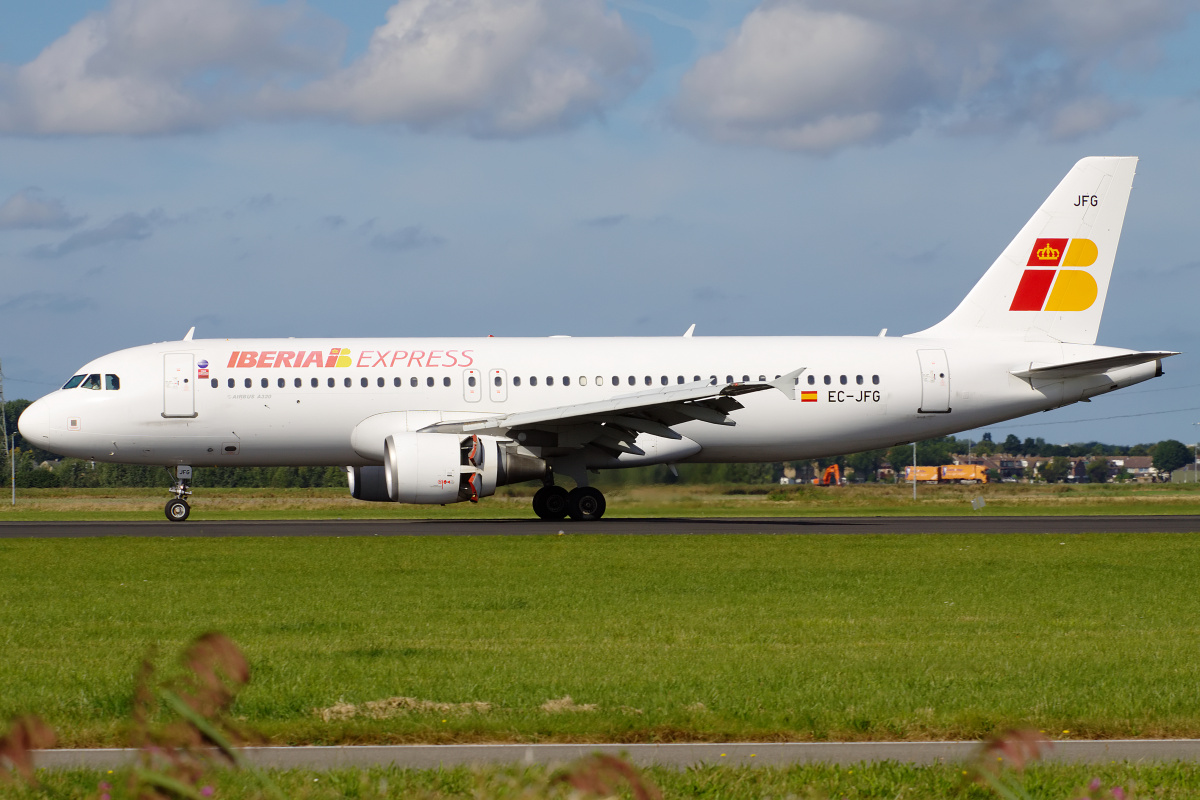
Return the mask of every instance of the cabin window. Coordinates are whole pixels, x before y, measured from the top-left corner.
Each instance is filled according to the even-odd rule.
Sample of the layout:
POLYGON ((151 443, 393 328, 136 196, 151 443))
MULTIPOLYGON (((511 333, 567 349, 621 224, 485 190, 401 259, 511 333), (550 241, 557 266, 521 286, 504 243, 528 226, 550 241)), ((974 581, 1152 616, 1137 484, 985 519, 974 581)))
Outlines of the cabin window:
POLYGON ((332 389, 335 385, 335 380, 332 376, 327 379, 327 386, 332 389))
POLYGON ((310 379, 310 384, 312 388, 318 388, 319 384, 319 379, 315 377, 310 379))
POLYGON ((446 387, 450 387, 451 385, 451 379, 448 377, 444 377, 443 380, 443 386, 446 387))
POLYGON ((551 376, 547 376, 545 382, 547 386, 553 386, 554 384, 554 378, 551 376))
POLYGON ((248 389, 252 388, 252 379, 248 378, 244 378, 244 386, 247 390, 248 389))
POLYGON ((360 378, 360 386, 363 388, 367 388, 369 384, 369 380, 365 377, 360 378))
POLYGON ((839 377, 839 381, 841 385, 846 385, 848 381, 846 375, 842 375, 839 377))
POLYGON ((343 382, 344 388, 350 388, 352 385, 352 380, 350 377, 346 377, 343 382))
POLYGON ((758 380, 760 382, 764 382, 768 379, 766 375, 759 375, 758 380))
POLYGON ((677 377, 677 384, 684 384, 685 380, 684 376, 680 375, 678 376, 677 377))
POLYGON ((734 382, 733 377, 732 375, 727 375, 725 381, 727 384, 732 383, 734 382))
POLYGON ((880 382, 880 378, 877 374, 872 376, 872 383, 877 386, 880 382))
POLYGON ((578 384, 581 386, 586 386, 587 384, 587 378, 584 376, 580 376, 578 379, 578 384))
POLYGON ((742 378, 742 382, 744 382, 748 383, 750 380, 750 376, 748 375, 743 375, 742 378))
POLYGON ((236 383, 234 378, 229 378, 227 381, 227 386, 231 389, 235 388, 236 383))
POLYGON ((830 375, 826 375, 823 377, 823 381, 825 385, 830 385, 832 381, 832 380, 830 375))
POLYGON ((810 385, 814 385, 816 380, 814 375, 810 374, 807 377, 807 383, 810 385))
POLYGON ((281 377, 277 379, 277 384, 278 388, 282 388, 281 389, 285 387, 285 379, 281 377))
POLYGON ((502 380, 500 376, 496 375, 494 378, 494 385, 498 387, 502 386, 502 380))
POLYGON ((632 386, 636 385, 636 380, 635 376, 629 376, 628 379, 628 385, 632 386))
POLYGON ((612 375, 612 385, 615 386, 619 386, 620 384, 620 380, 619 376, 614 375, 613 377, 612 375))
POLYGON ((91 374, 86 377, 81 384, 81 388, 95 390, 101 390, 101 380, 99 374, 91 374))
POLYGON ((378 377, 376 383, 378 388, 380 388, 384 387, 385 383, 384 379, 382 376, 378 377))
POLYGON ((293 382, 294 388, 302 388, 302 378, 296 377, 293 382))
POLYGON ((120 380, 118 376, 113 374, 105 374, 105 390, 120 390, 120 380))
POLYGON ((215 389, 219 387, 219 383, 218 379, 213 378, 210 383, 211 387, 215 389))
POLYGON ((864 383, 864 379, 862 375, 857 375, 856 378, 856 382, 858 385, 862 385, 864 383))
POLYGON ((410 386, 414 388, 418 386, 418 378, 414 377, 413 376, 410 380, 410 386))
POLYGON ((468 386, 472 388, 476 386, 477 382, 475 376, 468 376, 468 386))
POLYGON ((537 386, 537 380, 536 376, 531 376, 530 379, 530 385, 533 386, 537 386))
POLYGON ((83 373, 72 377, 62 388, 65 389, 72 389, 79 386, 86 376, 83 373))
POLYGON ((645 376, 644 377, 644 381, 645 385, 649 386, 652 385, 652 380, 651 376, 647 375, 645 376))
POLYGON ((564 376, 562 380, 564 386, 569 386, 570 384, 570 380, 569 376, 564 376))
POLYGON ((668 376, 665 375, 661 376, 660 381, 661 385, 667 385, 668 383, 668 376))
POLYGON ((698 382, 701 380, 701 376, 697 375, 693 375, 693 381, 698 382))
POLYGON ((428 387, 433 387, 434 385, 434 378, 431 376, 426 379, 427 388, 428 387))
POLYGON ((401 387, 402 383, 402 379, 399 377, 395 377, 393 380, 393 385, 397 388, 401 387))
POLYGON ((521 384, 521 378, 518 376, 514 376, 512 381, 514 386, 520 386, 521 384))
POLYGON ((269 379, 263 377, 260 381, 261 388, 269 388, 269 379))
POLYGON ((603 386, 604 384, 604 380, 603 376, 596 376, 596 377, 595 381, 597 386, 603 386))

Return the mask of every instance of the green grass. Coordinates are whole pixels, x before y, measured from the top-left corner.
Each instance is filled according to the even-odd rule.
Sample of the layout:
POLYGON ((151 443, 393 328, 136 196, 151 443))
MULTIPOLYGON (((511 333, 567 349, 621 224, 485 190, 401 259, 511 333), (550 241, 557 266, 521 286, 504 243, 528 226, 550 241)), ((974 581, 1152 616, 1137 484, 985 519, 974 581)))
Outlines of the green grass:
MULTIPOLYGON (((898 798, 993 798, 997 796, 966 782, 958 765, 917 766, 883 763, 848 766, 808 765, 785 768, 748 768, 704 767, 681 771, 655 768, 642 771, 644 778, 662 790, 664 798, 718 798, 756 800, 767 797, 832 798, 891 800, 898 798)), ((302 770, 272 771, 269 776, 291 798, 465 798, 472 800, 507 797, 568 796, 562 788, 551 785, 555 772, 536 766, 525 768, 446 769, 442 770, 350 769, 321 772, 302 770), (520 789, 547 790, 544 794, 521 794, 520 789)), ((1022 783, 1032 796, 1044 800, 1067 800, 1080 797, 1093 778, 1101 781, 1104 797, 1111 797, 1110 786, 1136 791, 1138 797, 1193 798, 1200 794, 1200 765, 1176 762, 1156 764, 1036 765, 1027 770, 1022 783)), ((79 770, 41 773, 41 790, 5 790, 0 783, 0 797, 41 798, 96 798, 101 782, 111 785, 114 799, 127 797, 127 774, 79 770)), ((213 787, 215 797, 260 797, 259 789, 247 775, 231 771, 216 771, 202 778, 199 785, 213 787)))
MULTIPOLYGON (((607 486, 608 517, 853 516, 900 515, 965 515, 1200 514, 1200 485, 1188 484, 1031 485, 1027 484, 955 485, 918 485, 918 500, 912 501, 911 485, 865 484, 839 487, 749 485, 743 486, 607 486), (987 504, 982 511, 973 511, 970 500, 982 496, 987 504)), ((192 520, 289 519, 489 519, 532 518, 530 486, 506 487, 478 504, 460 503, 442 507, 357 502, 343 489, 197 489, 193 501, 192 520)), ((0 501, 0 521, 39 520, 162 520, 167 491, 158 489, 21 489, 16 506, 0 501)))
POLYGON ((24 711, 38 712, 57 729, 63 746, 120 744, 127 726, 133 672, 151 642, 171 658, 203 630, 223 630, 243 647, 254 674, 233 712, 277 743, 544 741, 812 740, 970 738, 1026 723, 1058 737, 1193 736, 1200 734, 1200 534, 1101 535, 775 536, 614 536, 0 540, 0 719, 24 711), (488 711, 418 709, 387 718, 322 719, 316 710, 394 697, 446 703, 488 702, 488 711), (566 695, 597 709, 548 712, 541 705, 566 695))

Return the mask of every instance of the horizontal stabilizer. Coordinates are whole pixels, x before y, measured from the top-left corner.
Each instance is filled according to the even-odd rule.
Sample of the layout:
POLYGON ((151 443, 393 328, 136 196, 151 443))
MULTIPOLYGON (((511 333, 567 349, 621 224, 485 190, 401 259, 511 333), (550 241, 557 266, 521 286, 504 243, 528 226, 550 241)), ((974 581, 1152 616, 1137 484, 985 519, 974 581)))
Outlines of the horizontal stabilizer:
POLYGON ((1011 371, 1013 375, 1020 378, 1063 379, 1102 374, 1111 370, 1156 361, 1179 353, 1171 351, 1144 351, 1086 360, 1034 367, 1011 371))

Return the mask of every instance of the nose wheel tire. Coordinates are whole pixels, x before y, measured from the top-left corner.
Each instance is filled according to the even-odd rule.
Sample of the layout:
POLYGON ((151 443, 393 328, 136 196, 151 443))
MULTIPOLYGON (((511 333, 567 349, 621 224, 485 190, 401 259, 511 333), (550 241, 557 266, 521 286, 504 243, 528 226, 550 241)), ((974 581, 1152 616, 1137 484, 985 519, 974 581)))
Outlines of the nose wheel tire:
POLYGON ((533 510, 538 517, 544 520, 560 520, 566 517, 568 513, 568 491, 562 487, 553 485, 543 487, 536 492, 533 499, 533 510))
POLYGON ((593 487, 577 487, 569 492, 567 499, 567 512, 574 521, 588 521, 599 520, 604 514, 606 507, 606 502, 603 493, 593 487))
POLYGON ((167 519, 173 522, 180 522, 186 520, 190 513, 190 507, 188 503, 181 499, 172 499, 165 505, 165 514, 167 519))

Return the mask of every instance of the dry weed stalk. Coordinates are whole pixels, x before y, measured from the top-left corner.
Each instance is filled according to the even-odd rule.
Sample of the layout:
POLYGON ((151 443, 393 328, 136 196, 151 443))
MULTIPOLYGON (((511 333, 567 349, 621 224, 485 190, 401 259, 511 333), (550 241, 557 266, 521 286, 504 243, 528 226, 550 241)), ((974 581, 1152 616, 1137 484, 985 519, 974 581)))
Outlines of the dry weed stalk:
POLYGON ((35 715, 23 715, 13 720, 7 734, 0 738, 0 767, 6 762, 12 764, 12 770, 0 768, 0 782, 5 785, 19 779, 32 787, 37 785, 33 761, 33 751, 54 746, 56 739, 55 734, 48 724, 35 715), (15 780, 12 772, 16 773, 15 780))

